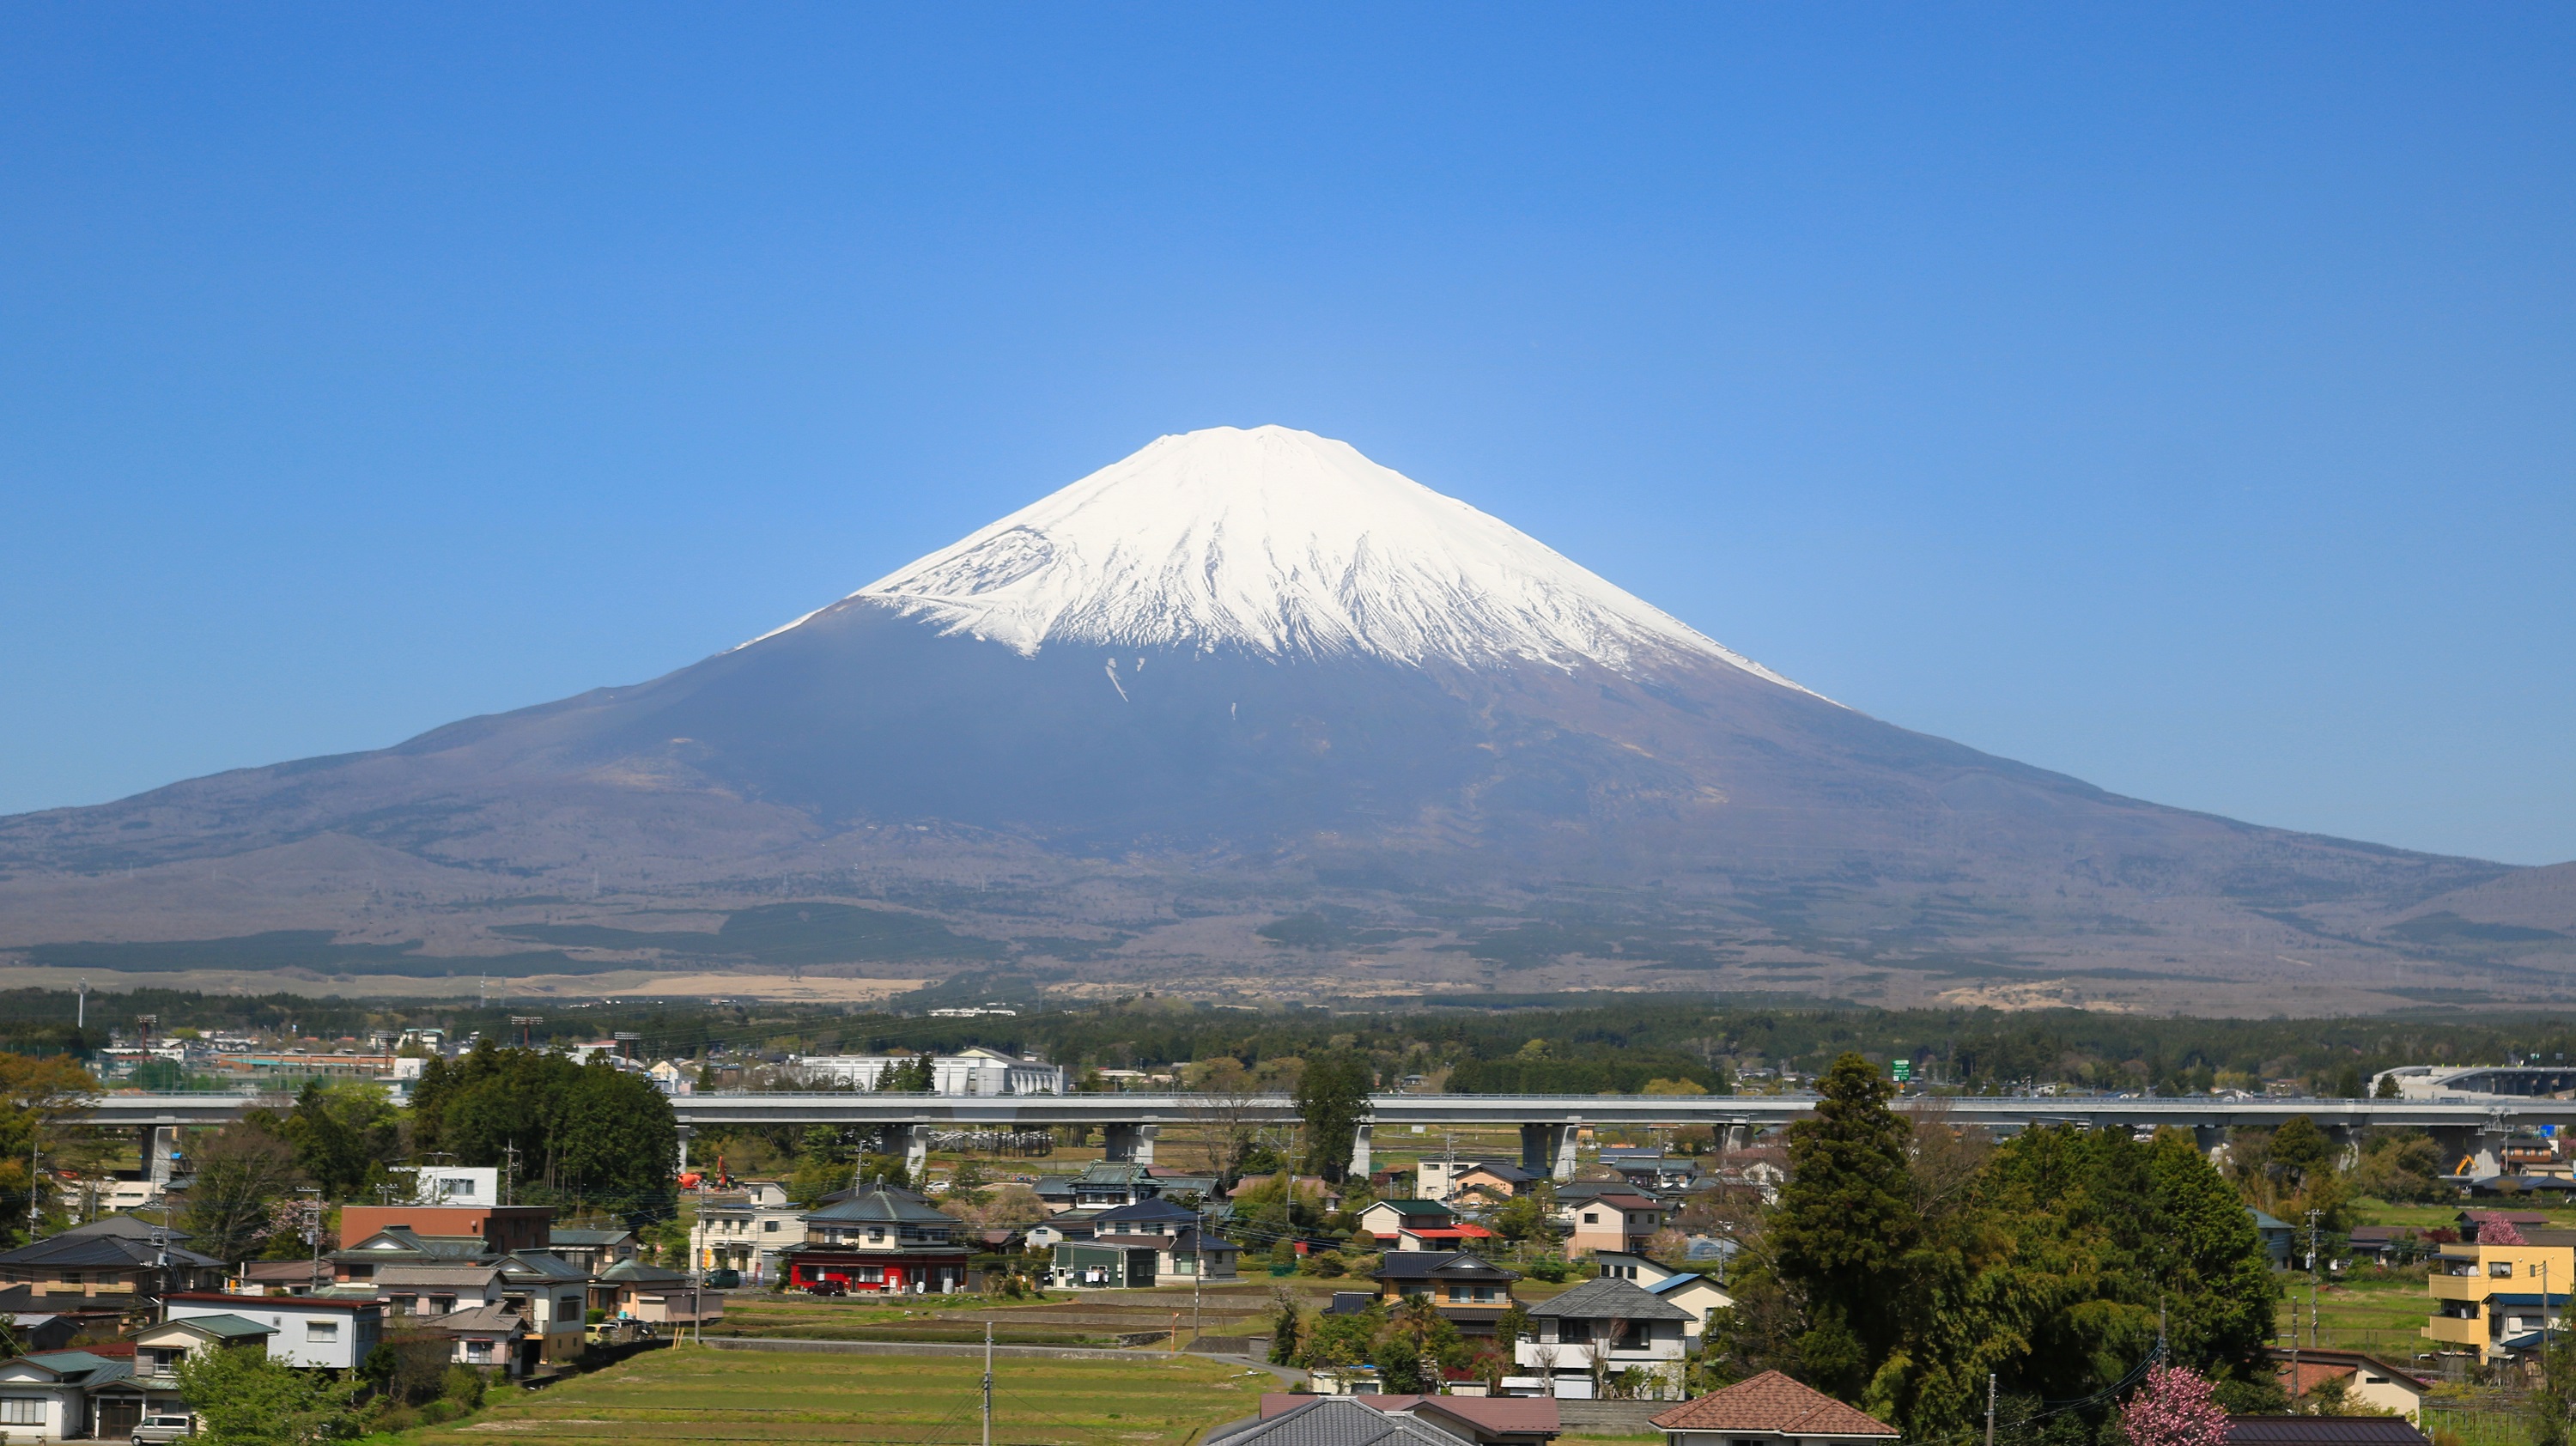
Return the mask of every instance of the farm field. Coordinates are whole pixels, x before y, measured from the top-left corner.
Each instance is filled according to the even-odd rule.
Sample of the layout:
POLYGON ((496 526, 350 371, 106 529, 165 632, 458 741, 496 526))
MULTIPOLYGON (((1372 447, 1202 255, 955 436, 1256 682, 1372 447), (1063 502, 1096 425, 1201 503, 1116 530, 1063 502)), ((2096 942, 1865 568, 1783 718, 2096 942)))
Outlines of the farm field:
POLYGON ((2322 1285, 2315 1297, 2318 1330, 2310 1332, 2310 1296, 2305 1275, 2284 1277, 2286 1293, 2278 1312, 2278 1341, 2285 1346, 2291 1343, 2291 1326, 2295 1316, 2299 1344, 2316 1344, 2327 1348, 2369 1351, 2401 1366, 2432 1345, 2419 1334, 2432 1305, 2420 1271, 2392 1271, 2380 1276, 2369 1267, 2359 1267, 2351 1277, 2322 1285))
MULTIPOLYGON (((860 1442, 923 1446, 977 1441, 981 1360, 972 1356, 840 1356, 721 1350, 681 1346, 647 1353, 621 1365, 535 1392, 495 1393, 492 1404, 469 1421, 414 1430, 393 1439, 411 1446, 554 1442, 860 1442)), ((1184 1446, 1214 1424, 1256 1414, 1262 1390, 1279 1388, 1274 1374, 1191 1357, 1138 1352, 1132 1360, 998 1360, 995 1371, 995 1442, 1019 1446, 1184 1446)))

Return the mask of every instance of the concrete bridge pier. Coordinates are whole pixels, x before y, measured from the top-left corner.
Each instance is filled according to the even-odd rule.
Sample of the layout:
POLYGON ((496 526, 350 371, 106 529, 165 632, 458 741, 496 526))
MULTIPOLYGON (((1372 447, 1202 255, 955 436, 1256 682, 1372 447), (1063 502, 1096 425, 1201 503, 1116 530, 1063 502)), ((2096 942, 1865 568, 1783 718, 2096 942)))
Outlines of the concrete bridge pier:
POLYGON ((678 1173, 687 1173, 689 1169, 689 1153, 693 1127, 686 1125, 676 1126, 678 1146, 678 1173))
POLYGON ((1542 1173, 1554 1180, 1570 1180, 1575 1172, 1577 1127, 1563 1124, 1523 1124, 1521 1128, 1522 1168, 1533 1173, 1542 1173))
POLYGON ((1347 1171, 1350 1178, 1365 1181, 1372 1172, 1372 1125, 1364 1121, 1356 1125, 1347 1171))
POLYGON ((1724 1125, 1719 1132, 1719 1146, 1722 1154, 1730 1154, 1747 1148, 1751 1126, 1739 1123, 1724 1125))
POLYGON ((166 1188, 172 1180, 178 1149, 178 1129, 174 1126, 153 1126, 144 1132, 144 1166, 149 1180, 156 1189, 166 1188))
POLYGON ((2195 1124, 2191 1127, 2196 1147, 2212 1165, 2223 1165, 2227 1158, 2228 1126, 2212 1124, 2195 1124))
POLYGON ((879 1131, 879 1153, 887 1155, 901 1155, 907 1175, 918 1185, 927 1162, 930 1130, 927 1125, 915 1124, 884 1125, 879 1131))
POLYGON ((1106 1162, 1152 1165, 1154 1141, 1160 1126, 1150 1124, 1110 1124, 1103 1127, 1106 1162))

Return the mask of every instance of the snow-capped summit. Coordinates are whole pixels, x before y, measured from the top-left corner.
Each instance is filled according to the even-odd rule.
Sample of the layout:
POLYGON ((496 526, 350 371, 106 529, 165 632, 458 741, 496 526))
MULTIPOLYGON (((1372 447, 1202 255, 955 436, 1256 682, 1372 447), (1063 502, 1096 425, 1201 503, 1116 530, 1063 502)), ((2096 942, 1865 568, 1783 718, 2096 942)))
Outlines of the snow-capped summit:
POLYGON ((843 603, 869 602, 1031 655, 1056 642, 1208 651, 1230 647, 1268 656, 1367 654, 1400 661, 1596 663, 1627 674, 1682 657, 1719 660, 1785 687, 1798 686, 1727 649, 1495 518, 1373 462, 1345 443, 1286 427, 1266 426, 1173 434, 859 590, 843 603))

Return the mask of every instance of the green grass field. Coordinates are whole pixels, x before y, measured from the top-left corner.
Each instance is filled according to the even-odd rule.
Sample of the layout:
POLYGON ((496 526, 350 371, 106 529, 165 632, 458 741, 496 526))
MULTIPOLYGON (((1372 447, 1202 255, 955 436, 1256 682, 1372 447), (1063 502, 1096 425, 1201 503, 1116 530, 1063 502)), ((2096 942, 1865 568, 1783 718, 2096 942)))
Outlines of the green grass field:
MULTIPOLYGON (((921 1446, 978 1441, 980 1360, 972 1357, 851 1357, 678 1348, 649 1352, 624 1364, 535 1392, 499 1392, 474 1419, 403 1433, 403 1443, 534 1442, 861 1442, 921 1446)), ((1138 1352, 1133 1360, 1041 1360, 1004 1358, 996 1362, 994 1442, 1016 1446, 1186 1446, 1212 1425, 1255 1414, 1263 1389, 1278 1389, 1276 1376, 1199 1359, 1138 1352)))
MULTIPOLYGON (((2348 1279, 2327 1283, 2316 1293, 2315 1306, 2319 1328, 2312 1340, 2323 1347, 2370 1351, 2401 1365, 2429 1346, 2419 1332, 2432 1307, 2425 1283, 2418 1272, 2393 1272, 2380 1277, 2365 1266, 2348 1279)), ((2288 1345, 2295 1306, 2299 1343, 2311 1343, 2310 1294, 2304 1274, 2283 1277, 2287 1297, 2279 1309, 2280 1341, 2288 1345)))

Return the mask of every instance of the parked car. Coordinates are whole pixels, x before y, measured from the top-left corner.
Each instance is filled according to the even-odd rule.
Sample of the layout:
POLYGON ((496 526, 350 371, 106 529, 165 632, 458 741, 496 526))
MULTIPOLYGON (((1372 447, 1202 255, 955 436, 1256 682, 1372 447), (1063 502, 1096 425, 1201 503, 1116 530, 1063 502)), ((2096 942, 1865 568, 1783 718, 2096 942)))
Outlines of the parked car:
POLYGON ((131 1446, 159 1446, 191 1437, 194 1433, 194 1418, 189 1414, 147 1415, 134 1427, 130 1438, 131 1446))
POLYGON ((739 1288, 742 1284, 742 1277, 738 1270, 729 1268, 708 1270, 704 1278, 704 1286, 710 1289, 729 1290, 739 1288))
POLYGON ((840 1297, 848 1295, 847 1288, 842 1282, 829 1280, 815 1281, 804 1289, 809 1295, 819 1297, 840 1297))

